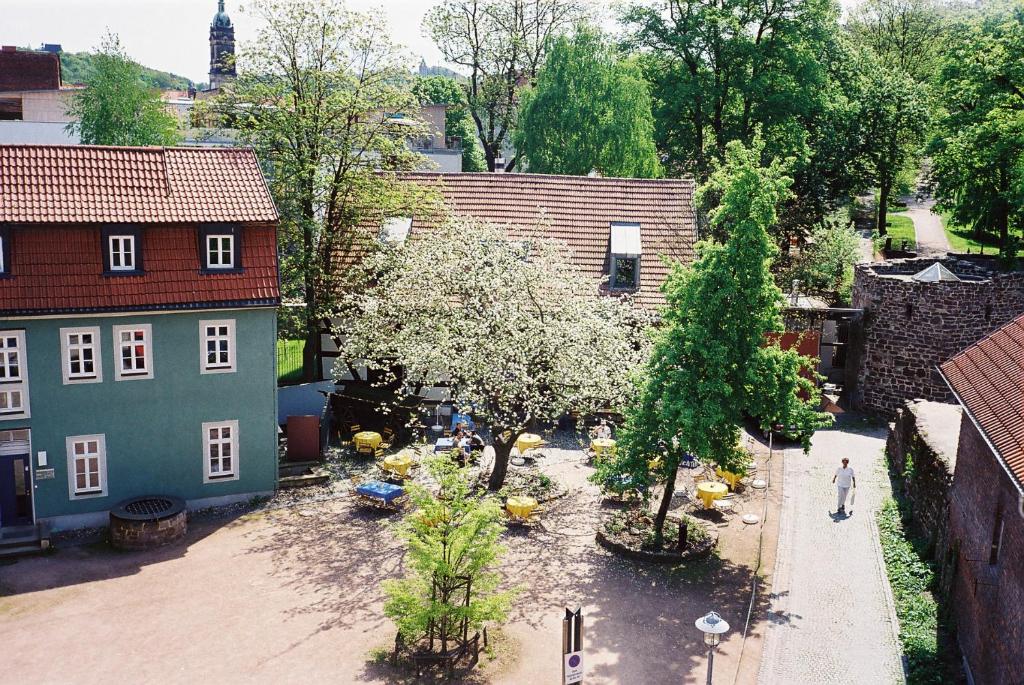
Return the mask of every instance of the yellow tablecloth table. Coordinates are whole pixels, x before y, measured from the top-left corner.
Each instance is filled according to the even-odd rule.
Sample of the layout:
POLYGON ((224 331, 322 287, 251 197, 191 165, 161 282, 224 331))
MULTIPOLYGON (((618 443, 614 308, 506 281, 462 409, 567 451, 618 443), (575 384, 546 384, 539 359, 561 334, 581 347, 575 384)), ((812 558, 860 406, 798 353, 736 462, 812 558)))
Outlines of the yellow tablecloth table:
POLYGON ((594 438, 591 442, 591 447, 594 453, 595 457, 600 458, 606 454, 610 456, 615 453, 616 443, 615 439, 605 438, 594 438))
POLYGON ((379 446, 382 441, 382 437, 379 433, 372 431, 363 431, 353 435, 353 441, 357 450, 361 447, 365 446, 368 447, 372 450, 374 450, 379 446))
POLYGON ((540 447, 543 442, 542 438, 538 435, 534 434, 525 433, 520 435, 516 442, 516 447, 521 456, 523 454, 529 449, 540 447))
POLYGON ((383 466, 385 470, 402 477, 407 475, 413 464, 413 460, 409 454, 401 454, 389 455, 383 459, 383 466))
POLYGON ((730 490, 735 489, 737 483, 741 480, 742 476, 732 472, 725 471, 716 467, 716 474, 720 477, 727 483, 730 490))
POLYGON ((506 508, 511 514, 517 518, 524 520, 528 519, 533 512, 538 506, 537 500, 531 497, 525 496, 512 496, 507 499, 506 508))
POLYGON ((728 493, 728 489, 726 485, 722 483, 712 482, 711 481, 698 483, 696 487, 697 495, 703 502, 705 509, 711 509, 715 500, 720 499, 728 493))

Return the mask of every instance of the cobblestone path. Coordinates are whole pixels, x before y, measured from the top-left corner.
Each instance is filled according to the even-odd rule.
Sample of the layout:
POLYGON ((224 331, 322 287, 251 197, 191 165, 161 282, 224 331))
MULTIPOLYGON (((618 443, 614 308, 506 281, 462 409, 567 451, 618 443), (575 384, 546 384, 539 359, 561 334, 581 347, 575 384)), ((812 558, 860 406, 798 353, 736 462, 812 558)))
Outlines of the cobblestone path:
POLYGON ((771 583, 771 607, 759 682, 768 685, 829 684, 884 685, 903 681, 894 614, 878 541, 875 513, 890 489, 883 462, 884 431, 879 429, 854 431, 838 426, 834 429, 816 433, 809 456, 796 447, 786 451, 783 501, 776 564, 771 583), (855 504, 847 503, 848 517, 836 516, 836 492, 831 480, 841 458, 849 456, 858 484, 855 504))

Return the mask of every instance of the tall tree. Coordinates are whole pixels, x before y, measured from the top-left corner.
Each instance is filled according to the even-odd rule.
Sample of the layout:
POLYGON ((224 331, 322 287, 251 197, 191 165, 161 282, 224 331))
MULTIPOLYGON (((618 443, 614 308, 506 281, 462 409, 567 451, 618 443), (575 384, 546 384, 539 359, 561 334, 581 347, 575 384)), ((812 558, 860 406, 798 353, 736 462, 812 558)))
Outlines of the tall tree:
MULTIPOLYGON (((425 28, 448 62, 460 65, 470 71, 465 87, 467 100, 489 171, 495 171, 497 159, 503 157, 516 124, 519 90, 533 81, 544 59, 550 40, 568 29, 585 16, 586 2, 582 0, 445 0, 430 11, 425 20, 425 28)), ((516 157, 513 153, 504 168, 510 171, 516 167, 516 157)))
POLYGON ((908 75, 920 82, 926 82, 935 76, 943 48, 947 25, 944 11, 936 0, 862 0, 851 12, 846 25, 858 44, 869 49, 887 69, 894 70, 908 75))
POLYGON ((1024 227, 1024 53, 1024 7, 1018 4, 991 7, 979 17, 963 20, 952 33, 952 44, 942 63, 938 86, 943 109, 930 147, 933 158, 933 172, 940 206, 950 211, 958 224, 972 227, 977 236, 989 232, 997 236, 1003 254, 1012 254, 1011 227, 1024 227))
POLYGON ((389 31, 380 19, 346 10, 341 0, 255 0, 250 11, 262 22, 254 40, 240 52, 238 78, 214 106, 266 162, 269 185, 281 214, 280 245, 283 294, 305 301, 304 377, 309 381, 319 376, 316 366, 322 318, 331 313, 339 276, 335 261, 368 207, 376 209, 407 202, 390 172, 415 168, 423 159, 411 151, 409 140, 424 133, 426 128, 395 120, 388 113, 416 110, 419 102, 411 90, 408 63, 388 37, 389 31))
POLYGON ((555 41, 539 73, 536 86, 523 94, 515 137, 516 148, 530 172, 583 175, 595 170, 606 176, 631 177, 653 177, 659 175, 660 169, 653 138, 653 120, 648 87, 636 63, 622 59, 598 31, 587 26, 580 26, 572 37, 561 36, 555 41))
POLYGON ((74 93, 68 112, 72 119, 67 128, 69 132, 77 133, 84 144, 141 146, 152 145, 174 145, 180 141, 177 119, 166 107, 160 98, 159 91, 144 82, 143 68, 127 56, 116 35, 107 34, 91 61, 91 68, 85 79, 85 88, 74 93))
POLYGON ((876 229, 881 236, 886 233, 888 207, 894 187, 910 161, 917 159, 930 122, 929 97, 926 87, 906 74, 877 63, 870 67, 866 75, 861 116, 865 132, 865 153, 875 182, 880 192, 876 217, 876 229))
POLYGON ((778 162, 762 168, 760 142, 756 140, 750 149, 735 141, 727 145, 725 165, 713 175, 708 184, 722 200, 711 216, 712 225, 729 224, 722 232, 729 236, 727 243, 703 243, 699 259, 691 266, 676 264, 664 287, 668 304, 650 356, 637 381, 637 390, 627 412, 615 459, 596 473, 598 479, 628 474, 633 485, 648 485, 659 476, 666 482, 655 521, 655 546, 660 546, 682 452, 692 453, 729 471, 742 473, 749 458, 742 450, 739 430, 747 415, 758 416, 764 429, 779 423, 797 428, 808 447, 811 432, 828 418, 817 410, 820 393, 805 375, 815 362, 766 339, 766 334, 782 332, 782 293, 771 278, 770 265, 778 250, 766 230, 777 219, 776 208, 786 196, 791 182, 778 162), (655 473, 650 472, 649 460, 656 455, 664 455, 655 473))
POLYGON ((458 406, 473 406, 488 423, 496 454, 488 486, 495 491, 504 483, 510 451, 520 433, 536 422, 553 421, 569 413, 592 414, 601 408, 621 406, 629 389, 628 372, 640 361, 644 344, 640 315, 628 302, 598 295, 597 283, 583 276, 571 262, 564 244, 545 238, 542 227, 510 236, 503 228, 474 221, 452 219, 439 228, 413 236, 405 244, 379 250, 362 261, 362 286, 350 288, 351 295, 344 301, 346 344, 342 351, 343 361, 365 360, 371 370, 380 372, 380 383, 398 386, 406 393, 415 395, 423 386, 446 385, 458 406))
POLYGON ((487 167, 476 133, 475 126, 470 115, 463 91, 456 80, 446 76, 433 75, 417 78, 413 84, 413 90, 422 104, 442 104, 447 106, 445 118, 445 137, 457 137, 461 140, 463 156, 462 161, 462 170, 468 172, 485 171, 487 167))

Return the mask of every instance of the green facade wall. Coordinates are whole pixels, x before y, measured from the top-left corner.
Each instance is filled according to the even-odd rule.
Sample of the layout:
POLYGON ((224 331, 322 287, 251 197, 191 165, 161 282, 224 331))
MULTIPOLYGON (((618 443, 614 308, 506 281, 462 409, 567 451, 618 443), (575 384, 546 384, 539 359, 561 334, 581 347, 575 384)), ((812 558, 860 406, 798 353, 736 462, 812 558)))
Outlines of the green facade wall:
POLYGON ((272 491, 277 481, 276 359, 276 318, 273 309, 241 309, 116 316, 14 320, 0 321, 0 329, 25 329, 31 416, 27 419, 0 421, 0 430, 31 428, 32 467, 38 469, 38 452, 47 452, 47 467, 55 470, 54 479, 36 480, 34 492, 36 519, 104 512, 125 498, 149 494, 169 494, 193 501, 272 491), (105 434, 107 496, 73 500, 69 493, 66 439, 70 435, 105 434), (100 327, 103 382, 65 385, 62 377, 60 328, 100 327), (153 379, 115 380, 113 325, 151 324, 153 379), (204 483, 202 422, 238 420, 237 480, 204 483), (200 374, 200 320, 235 320, 236 371, 232 373, 200 374))

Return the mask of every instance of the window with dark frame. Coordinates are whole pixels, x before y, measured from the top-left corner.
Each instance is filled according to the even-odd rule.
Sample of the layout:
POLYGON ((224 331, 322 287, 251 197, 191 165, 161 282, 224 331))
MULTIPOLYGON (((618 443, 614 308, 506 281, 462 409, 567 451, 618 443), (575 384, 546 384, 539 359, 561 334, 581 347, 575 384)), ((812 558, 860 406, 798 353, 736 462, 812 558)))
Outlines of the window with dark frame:
POLYGON ((141 275, 143 271, 142 256, 142 234, 138 227, 131 225, 109 225, 102 228, 101 235, 102 243, 103 274, 109 276, 126 276, 141 275))
POLYGON ((0 224, 0 277, 10 275, 11 266, 10 259, 10 231, 7 225, 0 224))
POLYGON ((639 280, 639 257, 613 257, 611 280, 611 288, 615 290, 624 290, 637 288, 639 280))
POLYGON ((995 565, 998 563, 1000 554, 1004 527, 1003 512, 1001 506, 996 512, 993 528, 991 548, 990 547, 989 565, 995 565))
POLYGON ((199 238, 200 268, 203 273, 234 273, 242 271, 241 246, 242 233, 241 227, 231 224, 210 224, 199 226, 199 238))

